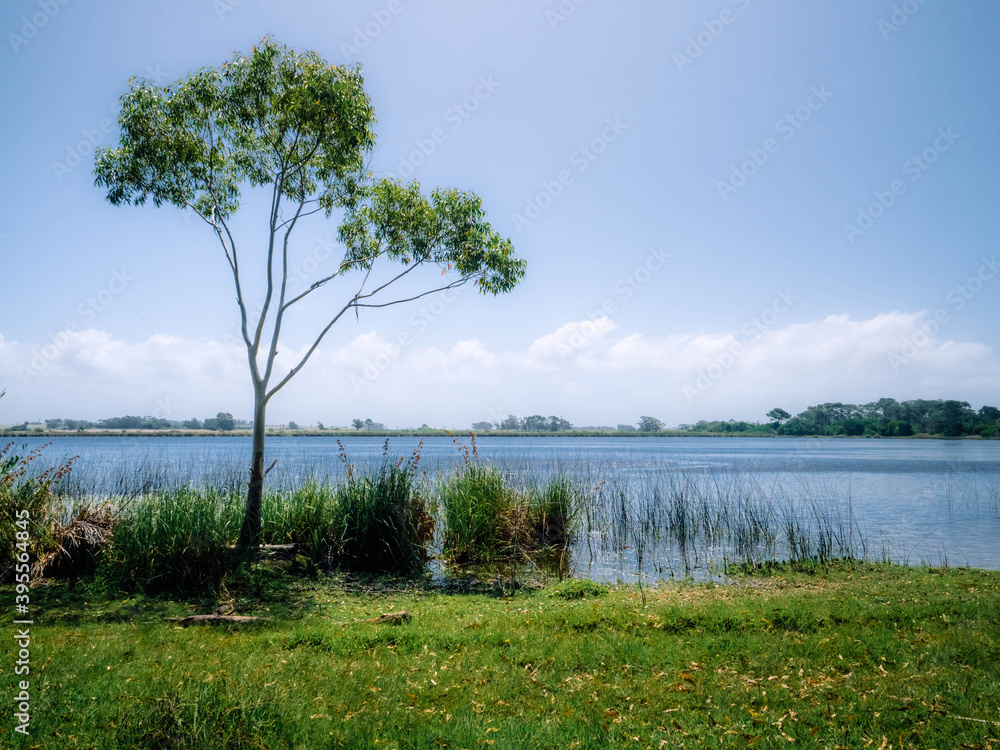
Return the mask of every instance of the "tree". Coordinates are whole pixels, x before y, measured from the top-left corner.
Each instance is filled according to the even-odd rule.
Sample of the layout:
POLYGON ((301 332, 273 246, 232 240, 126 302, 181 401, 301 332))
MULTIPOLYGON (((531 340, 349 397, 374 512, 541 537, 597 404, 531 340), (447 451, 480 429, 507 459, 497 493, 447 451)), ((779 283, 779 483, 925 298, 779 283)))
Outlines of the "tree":
POLYGON ((317 422, 317 430, 323 431, 327 428, 325 428, 323 423, 321 422, 317 422))
POLYGON ((656 432, 661 431, 664 427, 664 423, 658 419, 648 416, 641 416, 638 425, 638 430, 641 432, 656 432))
POLYGON ((169 204, 195 212, 215 234, 232 275, 253 392, 253 435, 249 484, 239 547, 244 552, 260 543, 267 404, 304 367, 329 330, 347 313, 399 304, 474 281, 483 294, 507 293, 523 278, 526 262, 516 257, 511 241, 500 237, 486 221, 481 201, 474 193, 437 189, 425 198, 418 184, 374 178, 365 165, 374 148, 374 112, 359 69, 331 65, 314 52, 298 53, 266 37, 248 55, 238 54, 218 68, 202 69, 162 88, 147 79, 132 78, 121 101, 119 145, 97 151, 96 184, 107 189, 106 199, 113 205, 169 204), (336 268, 303 290, 289 286, 289 251, 293 232, 304 218, 322 211, 328 219, 336 210, 341 218, 337 233, 345 253, 336 268), (334 280, 346 282, 352 272, 360 279, 330 311, 304 353, 282 374, 275 374, 275 359, 285 317, 293 306, 334 280), (245 189, 259 190, 270 196, 264 233, 266 289, 258 316, 248 312, 242 254, 232 231, 245 189), (416 289, 417 270, 435 268, 441 270, 416 289), (399 282, 404 280, 405 290, 395 294, 399 282))
POLYGON ((215 418, 207 418, 203 424, 204 429, 220 431, 230 431, 236 428, 235 420, 232 414, 220 412, 215 418))
POLYGON ((780 408, 775 408, 767 413, 767 417, 775 422, 780 426, 782 422, 786 421, 791 418, 791 414, 780 408))
POLYGON ((523 428, 520 420, 516 416, 511 414, 503 420, 497 424, 497 428, 501 430, 515 431, 523 428))
POLYGON ((528 431, 546 431, 548 428, 548 421, 543 415, 531 415, 523 419, 523 430, 528 431))
POLYGON ((482 421, 478 422, 474 422, 472 425, 473 430, 480 432, 485 432, 489 431, 493 429, 493 423, 486 421, 482 421))
POLYGON ((293 430, 297 430, 300 428, 299 427, 297 423, 293 421, 289 421, 288 425, 288 429, 293 430))
POLYGON ((203 423, 196 418, 191 418, 193 419, 183 421, 181 425, 182 429, 203 429, 203 423))
POLYGON ((365 426, 365 422, 358 418, 352 419, 352 426, 357 430, 362 430, 365 426))

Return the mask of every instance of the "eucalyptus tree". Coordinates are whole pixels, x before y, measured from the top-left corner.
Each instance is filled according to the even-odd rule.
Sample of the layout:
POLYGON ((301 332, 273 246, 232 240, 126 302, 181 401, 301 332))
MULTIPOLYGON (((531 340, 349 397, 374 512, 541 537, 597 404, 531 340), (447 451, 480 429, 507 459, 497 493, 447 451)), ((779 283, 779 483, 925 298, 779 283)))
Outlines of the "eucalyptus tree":
POLYGON ((193 211, 211 229, 232 274, 253 391, 253 440, 246 509, 238 546, 244 551, 260 543, 266 409, 272 397, 300 372, 332 327, 348 312, 392 306, 472 282, 485 294, 507 293, 524 277, 525 261, 517 257, 510 239, 502 238, 488 223, 478 195, 453 189, 436 189, 425 197, 418 183, 374 178, 367 163, 375 144, 373 106, 364 89, 360 68, 331 65, 314 52, 298 53, 266 37, 248 54, 238 54, 217 68, 201 69, 163 87, 143 78, 132 78, 121 100, 119 144, 97 151, 95 177, 111 205, 167 204, 193 211), (334 269, 303 289, 290 277, 289 254, 292 234, 308 216, 319 213, 339 219, 338 236, 344 253, 334 269), (275 359, 288 310, 333 281, 350 284, 317 324, 312 343, 287 370, 276 371, 275 359), (271 197, 260 234, 247 244, 260 249, 255 257, 236 241, 233 224, 248 189, 271 197), (263 265, 267 283, 259 312, 250 312, 245 267, 251 260, 263 265), (421 279, 418 270, 439 270, 421 279))

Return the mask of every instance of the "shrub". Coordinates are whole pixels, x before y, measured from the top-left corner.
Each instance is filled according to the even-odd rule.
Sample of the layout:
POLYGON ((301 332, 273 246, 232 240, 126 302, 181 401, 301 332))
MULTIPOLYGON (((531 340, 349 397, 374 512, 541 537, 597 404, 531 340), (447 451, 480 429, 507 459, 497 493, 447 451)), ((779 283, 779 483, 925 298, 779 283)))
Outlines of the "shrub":
POLYGON ((475 461, 460 466, 453 475, 441 482, 438 489, 445 520, 443 551, 452 562, 461 563, 481 562, 515 556, 525 545, 523 519, 525 504, 507 476, 497 467, 475 461))
POLYGON ((590 580, 582 579, 573 579, 558 583, 547 590, 547 596, 568 600, 579 599, 597 598, 606 595, 609 591, 603 586, 590 580))

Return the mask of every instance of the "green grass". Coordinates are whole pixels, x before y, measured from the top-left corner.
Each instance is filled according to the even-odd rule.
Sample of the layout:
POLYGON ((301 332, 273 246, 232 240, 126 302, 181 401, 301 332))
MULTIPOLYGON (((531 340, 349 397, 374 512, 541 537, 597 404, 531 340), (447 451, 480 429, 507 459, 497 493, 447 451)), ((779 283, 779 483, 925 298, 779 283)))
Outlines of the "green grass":
MULTIPOLYGON (((561 586, 504 597, 440 593, 376 580, 324 579, 309 582, 258 568, 255 585, 233 595, 236 611, 272 618, 250 626, 178 627, 164 617, 215 608, 214 598, 187 603, 143 596, 112 599, 91 583, 72 590, 59 584, 32 589, 32 734, 26 741, 12 734, 9 717, 0 728, 0 745, 44 748, 291 748, 346 747, 400 748, 747 747, 1000 748, 1000 692, 1000 573, 838 563, 804 573, 789 565, 725 585, 664 585, 655 589, 615 588, 599 591, 561 586), (413 619, 400 626, 368 624, 365 619, 404 608, 413 619)), ((0 667, 5 684, 12 684, 13 641, 4 637, 0 667)))

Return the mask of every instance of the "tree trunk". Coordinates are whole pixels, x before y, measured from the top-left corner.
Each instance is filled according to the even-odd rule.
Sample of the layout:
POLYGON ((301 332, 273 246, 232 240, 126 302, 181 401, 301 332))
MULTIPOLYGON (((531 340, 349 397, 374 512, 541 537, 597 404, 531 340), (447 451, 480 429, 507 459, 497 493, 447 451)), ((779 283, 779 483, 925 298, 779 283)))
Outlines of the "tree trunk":
POLYGON ((263 400, 263 394, 255 394, 255 404, 253 430, 252 459, 245 514, 237 548, 243 555, 260 546, 262 530, 262 499, 264 475, 265 419, 266 405, 263 400))

